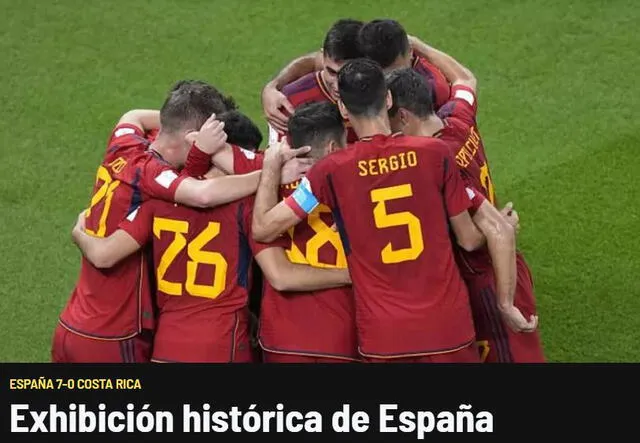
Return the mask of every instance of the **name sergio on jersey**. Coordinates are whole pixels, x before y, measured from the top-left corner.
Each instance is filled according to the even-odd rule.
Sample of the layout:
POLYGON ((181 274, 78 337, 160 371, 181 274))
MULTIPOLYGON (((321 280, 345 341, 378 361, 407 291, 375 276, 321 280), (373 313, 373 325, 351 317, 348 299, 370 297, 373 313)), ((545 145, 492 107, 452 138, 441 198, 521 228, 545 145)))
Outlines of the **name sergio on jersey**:
POLYGON ((476 154, 480 146, 480 137, 475 127, 476 126, 471 126, 469 135, 466 141, 461 147, 455 156, 456 162, 461 168, 466 168, 473 161, 476 154))
POLYGON ((381 175, 396 171, 415 167, 418 165, 417 156, 415 151, 409 151, 407 152, 402 152, 398 154, 394 154, 386 157, 382 157, 368 160, 360 160, 358 163, 358 175, 362 177, 367 176, 372 176, 381 175))

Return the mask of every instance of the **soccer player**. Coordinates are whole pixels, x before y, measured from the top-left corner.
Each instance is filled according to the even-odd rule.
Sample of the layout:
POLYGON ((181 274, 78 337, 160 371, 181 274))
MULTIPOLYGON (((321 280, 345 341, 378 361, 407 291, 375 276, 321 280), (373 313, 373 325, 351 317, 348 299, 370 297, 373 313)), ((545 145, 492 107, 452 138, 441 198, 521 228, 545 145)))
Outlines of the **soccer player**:
MULTIPOLYGON (((316 75, 315 71, 322 72, 328 83, 335 82, 335 73, 346 60, 362 56, 361 44, 365 43, 364 48, 369 51, 369 55, 384 63, 385 57, 392 60, 386 70, 390 70, 405 63, 412 67, 434 85, 437 105, 446 102, 449 96, 449 86, 444 76, 436 68, 423 58, 419 51, 421 41, 415 37, 409 37, 404 30, 397 22, 390 20, 376 20, 366 24, 354 19, 343 19, 336 22, 327 34, 322 50, 298 58, 289 63, 276 77, 265 85, 262 94, 263 109, 270 126, 270 142, 286 132, 286 121, 300 101, 300 97, 291 97, 291 85, 313 85, 311 81, 303 82, 302 78, 309 79, 316 75), (379 52, 370 49, 374 46, 380 46, 379 52), (285 85, 290 85, 285 92, 285 85), (334 53, 328 57, 326 53, 334 53)), ((353 131, 349 131, 348 142, 356 140, 353 131)), ((326 88, 331 100, 335 101, 335 89, 332 97, 331 88, 326 88)), ((316 97, 321 96, 316 92, 311 96, 316 97)))
MULTIPOLYGON (((119 222, 143 201, 153 197, 197 207, 217 206, 254 193, 259 179, 260 172, 205 180, 199 180, 179 174, 177 169, 183 165, 190 145, 185 135, 190 134, 199 148, 212 153, 224 146, 226 138, 222 124, 210 116, 213 111, 222 108, 216 89, 186 82, 170 92, 160 111, 160 130, 151 145, 144 137, 149 127, 140 113, 126 113, 120 120, 110 136, 104 158, 98 169, 94 191, 86 216, 87 233, 97 237, 105 237, 115 230, 119 222)), ((140 251, 113 267, 107 263, 102 270, 83 258, 79 279, 61 316, 53 338, 51 359, 55 362, 148 362, 149 352, 149 338, 142 331, 154 329, 154 322, 145 257, 140 251)))
POLYGON ((84 232, 82 214, 73 232, 74 239, 89 261, 96 264, 107 262, 117 263, 151 243, 157 283, 157 299, 160 310, 157 329, 154 337, 152 362, 207 363, 245 363, 253 361, 249 338, 249 315, 247 307, 247 296, 251 286, 251 271, 252 251, 271 284, 282 291, 297 290, 304 291, 351 284, 348 269, 318 269, 292 263, 287 259, 284 249, 276 245, 259 245, 252 241, 250 230, 253 201, 250 197, 215 208, 204 210, 179 205, 156 199, 145 202, 125 219, 114 233, 104 238, 93 237, 84 232))
POLYGON ((479 362, 479 356, 473 344, 475 335, 467 290, 454 259, 449 233, 449 224, 460 247, 473 251, 486 240, 474 224, 468 211, 472 203, 446 144, 434 138, 414 137, 391 133, 387 111, 392 103, 382 70, 377 63, 367 59, 356 59, 345 64, 338 73, 341 115, 348 117, 360 139, 346 149, 331 154, 314 165, 291 196, 278 203, 278 178, 281 161, 279 144, 266 151, 260 186, 256 195, 252 233, 257 241, 270 241, 308 217, 320 203, 330 207, 345 251, 354 289, 359 350, 367 362, 479 362))
MULTIPOLYGON (((497 298, 494 302, 508 325, 518 332, 535 330, 536 319, 526 320, 514 304, 514 294, 516 287, 516 268, 515 231, 499 212, 488 200, 485 200, 474 214, 474 221, 488 240, 487 248, 469 253, 463 250, 458 251, 458 256, 463 257, 467 254, 477 256, 482 253, 492 275, 494 275, 497 298)), ((389 112, 393 130, 402 130, 407 134, 417 136, 437 136, 443 131, 447 131, 446 124, 434 112, 429 88, 421 77, 410 69, 400 69, 388 75, 387 82, 392 95, 393 105, 389 112)), ((462 143, 458 138, 451 146, 451 152, 457 152, 462 143)), ((477 181, 467 180, 469 186, 481 186, 477 181)), ((439 137, 448 141, 449 137, 439 137)), ((453 89, 460 85, 456 82, 453 89)))
POLYGON ((359 47, 365 56, 375 61, 387 72, 401 68, 413 68, 429 84, 432 95, 431 99, 437 109, 448 100, 450 93, 450 85, 446 78, 440 70, 421 55, 419 49, 422 42, 413 36, 414 47, 410 44, 410 40, 405 30, 399 22, 389 19, 376 19, 367 23, 361 28, 358 38, 359 47))
MULTIPOLYGON (((357 38, 363 22, 351 19, 342 19, 335 22, 326 34, 321 51, 322 57, 322 68, 316 71, 312 70, 299 78, 283 87, 282 91, 287 101, 286 109, 290 113, 303 104, 315 102, 328 102, 335 103, 338 98, 337 79, 337 73, 342 65, 347 61, 361 56, 358 46, 357 38)), ((270 143, 277 141, 286 133, 286 123, 285 126, 275 126, 269 125, 269 135, 270 143)), ((347 141, 352 142, 358 139, 350 127, 349 123, 345 122, 348 129, 347 141)))
MULTIPOLYGON (((287 293, 267 282, 263 295, 260 320, 259 339, 265 363, 345 363, 359 360, 355 323, 355 308, 351 286, 309 292, 287 293)), ((277 241, 285 244, 289 261, 329 269, 346 269, 347 265, 344 250, 338 234, 332 228, 334 221, 329 208, 320 204, 299 224, 277 241)), ((346 135, 342 117, 336 105, 326 102, 305 104, 297 108, 288 122, 288 135, 293 147, 312 146, 309 155, 317 160, 346 146, 346 135)), ((288 198, 299 184, 280 186, 280 199, 288 198)))
MULTIPOLYGON (((495 268, 498 260, 490 240, 487 246, 473 252, 457 249, 456 257, 470 293, 477 339, 482 351, 483 362, 544 362, 543 352, 537 328, 538 318, 536 314, 535 303, 531 274, 522 255, 514 249, 510 259, 503 262, 502 269, 504 273, 495 268)), ((437 65, 452 83, 452 98, 436 115, 430 100, 429 85, 409 70, 401 70, 390 74, 388 80, 394 103, 390 111, 392 128, 415 136, 435 136, 448 143, 466 182, 482 191, 489 201, 484 205, 486 210, 490 209, 488 203, 495 204, 495 193, 483 144, 477 127, 476 116, 477 109, 476 80, 472 73, 450 56, 432 48, 425 48, 433 63, 437 65)))

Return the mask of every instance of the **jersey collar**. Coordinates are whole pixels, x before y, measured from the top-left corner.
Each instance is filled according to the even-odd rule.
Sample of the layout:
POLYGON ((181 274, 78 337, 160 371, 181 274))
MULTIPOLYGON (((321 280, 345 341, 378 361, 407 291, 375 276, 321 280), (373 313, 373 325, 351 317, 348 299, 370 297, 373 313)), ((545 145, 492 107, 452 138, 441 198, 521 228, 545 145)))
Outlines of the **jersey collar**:
POLYGON ((402 135, 402 132, 395 132, 388 136, 383 134, 377 134, 373 136, 369 136, 360 138, 357 140, 363 142, 368 142, 376 138, 385 137, 395 138, 396 137, 402 135))

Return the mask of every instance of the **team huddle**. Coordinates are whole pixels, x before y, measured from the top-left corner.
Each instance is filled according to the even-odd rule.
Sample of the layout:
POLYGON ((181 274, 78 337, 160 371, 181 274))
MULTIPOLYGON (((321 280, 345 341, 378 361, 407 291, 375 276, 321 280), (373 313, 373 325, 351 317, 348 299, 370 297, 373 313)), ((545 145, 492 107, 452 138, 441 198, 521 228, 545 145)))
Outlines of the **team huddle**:
POLYGON ((88 208, 81 212, 71 236, 83 254, 79 278, 53 335, 52 362, 299 363, 499 363, 544 362, 531 272, 515 244, 520 220, 511 203, 499 206, 477 121, 477 81, 472 72, 452 57, 409 35, 397 21, 386 19, 364 22, 343 18, 328 30, 321 51, 295 59, 263 88, 262 102, 269 124, 268 148, 261 152, 262 133, 221 90, 201 80, 178 81, 168 93, 160 110, 134 110, 124 113, 110 135, 88 208))

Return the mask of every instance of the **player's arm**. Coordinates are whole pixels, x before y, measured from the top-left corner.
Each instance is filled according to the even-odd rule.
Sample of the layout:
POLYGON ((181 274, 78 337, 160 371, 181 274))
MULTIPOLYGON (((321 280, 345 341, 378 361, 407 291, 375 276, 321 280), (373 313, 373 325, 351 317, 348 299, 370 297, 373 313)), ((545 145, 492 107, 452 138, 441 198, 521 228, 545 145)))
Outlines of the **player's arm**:
POLYGON ((230 175, 200 180, 190 177, 184 177, 178 185, 175 191, 174 202, 188 206, 201 208, 214 207, 229 203, 248 196, 256 192, 260 181, 261 171, 256 171, 251 173, 239 175, 230 175))
POLYGON ((496 282, 499 308, 505 308, 513 305, 516 286, 516 248, 515 229, 489 201, 485 199, 473 216, 473 221, 486 238, 488 250, 492 260, 496 282))
POLYGON ((141 248, 141 244, 133 238, 130 234, 120 228, 107 237, 95 237, 86 233, 84 228, 85 210, 78 216, 78 220, 72 231, 72 238, 83 254, 96 268, 102 269, 111 267, 141 248))
POLYGON ((256 254, 255 258, 270 284, 278 291, 313 291, 339 287, 352 284, 348 269, 331 269, 315 268, 307 265, 295 264, 289 261, 283 248, 278 246, 275 246, 264 249, 256 254))
POLYGON ((135 110, 131 110, 122 115, 118 123, 118 125, 126 124, 135 126, 140 129, 143 133, 160 128, 160 110, 138 109, 135 110))
POLYGON ((284 86, 311 72, 322 68, 322 54, 320 50, 297 58, 290 62, 279 72, 277 76, 267 83, 263 89, 262 94, 262 100, 263 110, 269 123, 274 129, 286 133, 288 116, 280 109, 284 108, 291 115, 294 111, 293 106, 281 91, 284 86))
POLYGON ((432 47, 414 36, 410 36, 410 43, 415 52, 426 59, 438 68, 447 79, 452 86, 460 85, 465 86, 475 91, 477 90, 477 79, 471 71, 451 56, 439 50, 432 47))
POLYGON ((285 85, 298 79, 309 73, 313 72, 322 68, 322 51, 315 51, 298 57, 291 61, 271 80, 265 85, 265 90, 270 89, 281 90, 285 85))
MULTIPOLYGON (((186 139, 191 145, 186 161, 184 171, 187 176, 198 177, 204 175, 210 168, 212 163, 228 174, 238 174, 258 171, 261 167, 261 158, 254 153, 226 144, 227 136, 224 130, 224 123, 219 121, 212 115, 203 125, 199 131, 194 131, 186 135, 186 139)), ((289 148, 281 151, 282 159, 285 164, 282 170, 281 182, 286 184, 297 180, 311 165, 312 159, 296 158, 309 152, 311 148, 307 146, 296 149, 289 148)))
POLYGON ((517 280, 515 228, 507 218, 488 201, 484 200, 473 217, 474 222, 486 237, 488 250, 491 257, 496 281, 497 302, 499 311, 503 319, 511 329, 517 332, 532 332, 537 328, 538 318, 533 315, 527 320, 514 303, 517 280))
MULTIPOLYGON (((251 228, 253 239, 259 242, 269 243, 275 240, 282 234, 305 218, 306 214, 297 213, 285 200, 278 202, 281 169, 283 161, 281 151, 287 143, 282 141, 267 149, 265 156, 260 183, 255 199, 251 228)), ((301 189, 304 178, 292 196, 301 189)))
POLYGON ((462 212, 449 218, 450 223, 458 245, 466 251, 473 251, 479 248, 485 244, 486 239, 480 229, 476 225, 466 209, 462 212))
POLYGON ((443 185, 442 185, 445 208, 449 221, 457 242, 460 247, 468 251, 473 251, 484 245, 486 241, 485 237, 473 221, 471 216, 468 210, 473 207, 473 199, 474 197, 466 187, 453 157, 451 153, 443 151, 444 156, 442 165, 443 169, 443 185))

